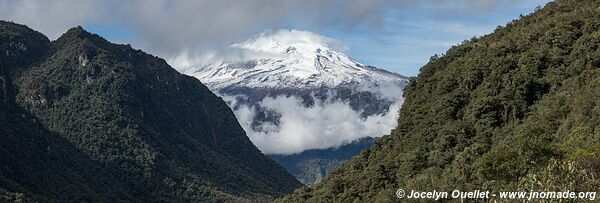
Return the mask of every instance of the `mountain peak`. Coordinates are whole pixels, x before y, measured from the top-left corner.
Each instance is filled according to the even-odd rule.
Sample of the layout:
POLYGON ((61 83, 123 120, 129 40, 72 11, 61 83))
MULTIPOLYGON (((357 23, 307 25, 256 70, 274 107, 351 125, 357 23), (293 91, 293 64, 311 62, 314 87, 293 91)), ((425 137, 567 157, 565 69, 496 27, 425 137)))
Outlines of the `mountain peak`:
POLYGON ((276 32, 265 32, 241 43, 233 44, 217 57, 210 59, 208 63, 187 69, 186 74, 195 76, 213 89, 225 88, 232 86, 238 86, 254 88, 304 88, 333 87, 356 84, 376 84, 380 81, 402 82, 407 78, 399 75, 361 64, 343 53, 345 46, 333 39, 307 31, 291 30, 281 30, 276 32))
POLYGON ((92 41, 96 43, 107 43, 109 42, 97 34, 93 34, 87 31, 81 26, 78 26, 71 28, 56 40, 57 44, 63 44, 66 42, 72 43, 78 41, 84 40, 87 39, 92 41))
POLYGON ((61 38, 66 37, 75 37, 79 38, 90 37, 92 34, 86 31, 83 27, 79 26, 77 26, 72 28, 71 28, 65 33, 61 36, 61 38))
POLYGON ((263 52, 283 54, 300 53, 318 53, 322 51, 333 49, 337 49, 341 50, 346 49, 342 44, 333 39, 310 32, 298 30, 280 30, 276 32, 268 31, 256 36, 255 37, 244 42, 231 45, 231 47, 251 50, 259 52, 263 52))

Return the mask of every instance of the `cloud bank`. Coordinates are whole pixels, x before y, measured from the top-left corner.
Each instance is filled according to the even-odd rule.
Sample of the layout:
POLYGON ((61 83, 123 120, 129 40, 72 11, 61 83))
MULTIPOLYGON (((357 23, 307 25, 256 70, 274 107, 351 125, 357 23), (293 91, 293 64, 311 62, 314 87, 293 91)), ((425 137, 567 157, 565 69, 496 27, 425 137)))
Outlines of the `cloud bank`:
MULTIPOLYGON (((252 122, 258 112, 256 106, 244 105, 237 105, 235 96, 223 96, 229 105, 233 107, 236 117, 254 144, 265 154, 294 154, 310 149, 322 149, 339 146, 364 137, 380 137, 389 133, 397 125, 398 113, 402 103, 402 99, 398 100, 390 106, 388 112, 369 116, 364 119, 361 115, 362 111, 354 111, 348 103, 340 100, 333 101, 319 102, 310 107, 305 107, 302 103, 302 99, 294 96, 286 96, 266 97, 256 104, 261 107, 281 114, 279 125, 269 122, 262 123, 258 128, 252 128, 252 122)), ((398 98, 399 94, 393 97, 398 98)), ((397 85, 395 89, 400 89, 397 85)))
POLYGON ((318 1, 292 0, 262 0, 250 1, 228 0, 131 0, 127 1, 115 0, 21 0, 17 1, 0 1, 0 18, 25 24, 55 39, 67 29, 79 25, 101 25, 110 28, 125 28, 132 33, 133 39, 127 41, 137 47, 165 57, 173 57, 183 51, 196 53, 244 39, 255 33, 268 29, 276 30, 292 26, 298 28, 310 27, 315 29, 333 27, 350 29, 356 26, 378 27, 388 12, 425 7, 445 13, 449 10, 465 11, 469 12, 494 8, 501 4, 514 1, 484 0, 467 0, 459 2, 442 0, 421 1, 417 0, 340 0, 318 1))

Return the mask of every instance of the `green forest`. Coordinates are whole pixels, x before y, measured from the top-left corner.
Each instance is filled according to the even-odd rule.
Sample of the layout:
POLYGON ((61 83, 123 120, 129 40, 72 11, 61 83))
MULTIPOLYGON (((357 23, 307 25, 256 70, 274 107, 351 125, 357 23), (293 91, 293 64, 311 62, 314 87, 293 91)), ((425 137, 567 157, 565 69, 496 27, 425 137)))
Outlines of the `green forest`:
POLYGON ((72 28, 55 41, 51 41, 40 33, 18 24, 0 21, 0 48, 1 81, 0 150, 0 201, 69 202, 143 202, 266 201, 290 192, 302 184, 256 148, 251 142, 224 101, 196 79, 179 73, 162 59, 124 45, 114 44, 79 27, 72 28))
MULTIPOLYGON (((492 33, 463 41, 440 55, 433 55, 403 90, 404 102, 400 110, 396 128, 381 138, 356 143, 359 147, 335 148, 307 151, 303 154, 265 156, 251 141, 226 103, 196 78, 179 73, 164 60, 127 45, 115 44, 80 27, 71 28, 54 41, 24 25, 0 20, 0 202, 391 202, 406 201, 395 196, 398 189, 426 191, 479 190, 502 191, 549 191, 600 192, 600 158, 600 0, 556 0, 495 29, 492 33), (372 144, 371 148, 363 151, 345 162, 355 152, 372 144), (348 153, 327 156, 335 150, 348 150, 348 153)), ((458 199, 447 199, 442 202, 462 201, 458 199)), ((576 198, 563 202, 579 202, 576 198)))
POLYGON ((559 0, 498 28, 492 33, 481 37, 469 39, 458 45, 454 46, 441 56, 434 55, 426 65, 421 68, 418 76, 412 78, 404 93, 405 100, 400 112, 398 127, 378 141, 371 149, 362 152, 316 185, 299 189, 279 201, 286 202, 387 202, 398 201, 394 191, 403 188, 425 191, 480 190, 505 191, 597 191, 600 187, 600 84, 600 1, 559 0))

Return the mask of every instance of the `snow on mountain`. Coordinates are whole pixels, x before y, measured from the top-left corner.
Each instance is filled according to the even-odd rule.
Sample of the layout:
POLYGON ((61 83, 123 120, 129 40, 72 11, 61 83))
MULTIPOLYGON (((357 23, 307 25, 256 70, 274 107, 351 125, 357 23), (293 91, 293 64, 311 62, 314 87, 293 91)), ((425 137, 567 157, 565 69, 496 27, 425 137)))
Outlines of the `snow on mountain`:
POLYGON ((340 45, 335 40, 306 31, 292 30, 282 30, 272 33, 264 33, 244 42, 231 45, 225 54, 221 53, 210 58, 207 63, 186 69, 185 73, 196 77, 213 89, 218 89, 231 86, 257 88, 302 88, 333 87, 356 84, 371 85, 384 81, 389 82, 401 82, 407 80, 403 76, 357 62, 341 52, 340 45))
POLYGON ((266 154, 294 154, 310 149, 323 149, 340 146, 365 137, 378 137, 389 133, 396 125, 398 111, 402 103, 402 90, 408 81, 406 77, 357 62, 342 52, 348 49, 335 40, 311 32, 295 30, 282 30, 274 32, 265 32, 241 43, 233 44, 208 56, 197 58, 188 58, 185 54, 170 61, 182 73, 196 77, 214 91, 225 99, 233 110, 239 122, 255 145, 266 154))

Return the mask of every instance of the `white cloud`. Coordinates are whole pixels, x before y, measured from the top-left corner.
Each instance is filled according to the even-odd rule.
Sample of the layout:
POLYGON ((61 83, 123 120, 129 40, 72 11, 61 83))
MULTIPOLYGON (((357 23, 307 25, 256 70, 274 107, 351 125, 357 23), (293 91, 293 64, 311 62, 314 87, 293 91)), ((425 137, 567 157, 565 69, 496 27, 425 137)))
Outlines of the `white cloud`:
POLYGON ((205 65, 212 65, 224 62, 230 63, 245 62, 257 59, 282 59, 283 55, 281 53, 291 46, 302 50, 302 54, 311 55, 314 50, 315 46, 319 46, 326 47, 333 50, 343 52, 349 50, 349 47, 336 39, 321 35, 312 32, 294 29, 290 30, 286 29, 281 29, 276 31, 266 30, 241 43, 235 43, 220 49, 205 52, 201 54, 196 54, 192 53, 188 50, 183 51, 174 57, 167 58, 168 63, 181 72, 187 74, 194 75, 194 71, 205 65))
POLYGON ((382 115, 373 115, 366 118, 361 117, 362 112, 353 110, 347 102, 339 101, 318 103, 308 108, 303 105, 301 99, 294 96, 265 97, 258 105, 269 110, 279 112, 281 116, 279 126, 269 122, 261 124, 257 132, 251 127, 254 117, 257 112, 255 108, 247 105, 236 105, 234 96, 226 96, 225 98, 231 106, 239 106, 233 110, 238 120, 254 144, 265 154, 292 154, 301 152, 308 149, 321 149, 338 146, 365 137, 379 137, 390 133, 391 129, 396 127, 398 114, 401 104, 401 100, 391 105, 388 112, 382 115))
POLYGON ((298 45, 302 46, 307 44, 311 45, 318 44, 341 52, 346 51, 349 47, 335 39, 307 31, 292 29, 293 30, 281 29, 277 31, 267 30, 258 34, 245 42, 232 44, 229 48, 236 48, 248 50, 259 50, 265 52, 273 52, 277 53, 288 47, 280 47, 279 44, 294 46, 298 45))
POLYGON ((67 28, 83 24, 99 24, 130 29, 134 32, 132 44, 145 50, 166 57, 173 57, 185 49, 194 54, 232 43, 248 37, 252 34, 267 29, 277 30, 291 25, 301 28, 311 27, 317 29, 325 27, 350 28, 361 25, 374 28, 378 28, 389 11, 420 8, 431 6, 440 13, 449 13, 448 9, 456 9, 456 4, 468 11, 483 10, 496 7, 506 1, 490 0, 467 0, 460 2, 441 0, 422 1, 414 0, 333 0, 325 1, 279 0, 242 1, 234 0, 132 0, 128 1, 114 0, 20 0, 18 1, 0 1, 0 18, 25 24, 44 33, 52 39, 59 37, 67 28))
POLYGON ((19 23, 23 23, 32 28, 42 32, 53 39, 57 38, 69 28, 84 23, 89 20, 96 20, 101 17, 101 13, 97 12, 96 8, 100 7, 99 1, 80 0, 82 1, 64 0, 21 0, 17 1, 0 1, 0 18, 4 20, 10 20, 19 23))

